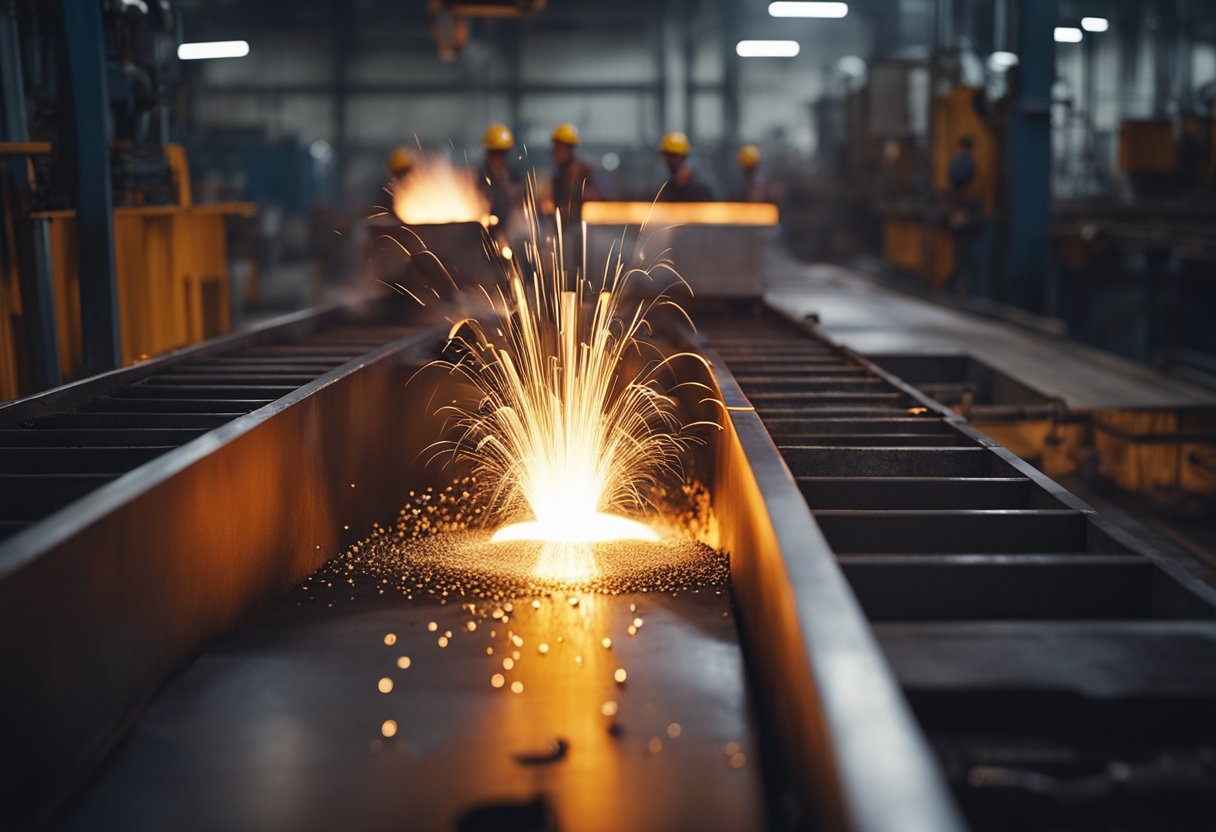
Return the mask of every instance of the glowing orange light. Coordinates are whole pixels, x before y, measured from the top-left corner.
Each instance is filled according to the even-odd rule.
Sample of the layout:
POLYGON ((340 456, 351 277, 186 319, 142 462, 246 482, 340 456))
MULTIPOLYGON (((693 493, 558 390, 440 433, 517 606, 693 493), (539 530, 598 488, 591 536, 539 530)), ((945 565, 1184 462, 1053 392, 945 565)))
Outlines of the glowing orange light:
POLYGON ((568 514, 563 517, 559 515, 546 521, 527 521, 501 527, 491 538, 492 542, 523 540, 546 541, 558 543, 588 543, 613 540, 634 540, 657 542, 661 538, 653 529, 641 523, 622 517, 597 512, 589 514, 568 514))
POLYGON ((707 202, 592 202, 583 204, 582 217, 589 225, 694 225, 703 224, 726 225, 774 225, 780 220, 777 205, 766 203, 707 202))
POLYGON ((425 157, 415 165, 403 183, 392 192, 394 213, 406 225, 476 222, 486 225, 490 224, 489 205, 472 172, 456 168, 443 157, 425 157))

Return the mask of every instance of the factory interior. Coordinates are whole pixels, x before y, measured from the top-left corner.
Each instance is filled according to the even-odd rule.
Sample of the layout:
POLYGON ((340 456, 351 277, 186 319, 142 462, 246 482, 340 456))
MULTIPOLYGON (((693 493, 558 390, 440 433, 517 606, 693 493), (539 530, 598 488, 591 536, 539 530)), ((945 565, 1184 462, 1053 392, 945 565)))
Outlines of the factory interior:
POLYGON ((1195 0, 0 0, 0 829, 122 832, 756 830, 822 832, 1214 832, 1216 812, 1216 2, 1195 0))

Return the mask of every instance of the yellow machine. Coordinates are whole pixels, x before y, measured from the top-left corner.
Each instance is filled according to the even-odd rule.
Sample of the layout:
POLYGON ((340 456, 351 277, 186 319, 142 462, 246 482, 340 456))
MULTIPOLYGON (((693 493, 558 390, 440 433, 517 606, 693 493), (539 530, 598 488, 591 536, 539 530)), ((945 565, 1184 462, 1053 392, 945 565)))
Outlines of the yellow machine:
POLYGON ((1129 173, 1165 174, 1174 172, 1178 166, 1178 156, 1172 121, 1166 117, 1157 119, 1125 120, 1120 124, 1117 162, 1120 170, 1129 173))
MULTIPOLYGON (((254 208, 248 203, 192 204, 186 154, 180 146, 170 145, 167 152, 179 184, 178 204, 114 208, 114 226, 119 322, 123 364, 129 364, 225 333, 230 327, 229 275, 225 221, 231 216, 251 216, 254 208)), ((75 211, 64 210, 34 213, 35 217, 49 220, 52 268, 61 369, 65 381, 76 377, 82 362, 81 320, 75 237, 75 211)), ((23 365, 23 327, 19 281, 14 267, 0 275, 0 400, 12 399, 30 391, 20 389, 18 368, 23 365)), ((6 193, 5 217, 12 216, 9 197, 6 193)), ((2 233, 12 234, 11 226, 2 233)))
MULTIPOLYGON (((979 204, 985 216, 992 217, 997 209, 997 189, 1001 172, 1001 153, 996 130, 975 107, 976 96, 983 92, 977 87, 959 86, 935 97, 930 155, 933 191, 945 206, 953 199, 947 170, 961 136, 971 136, 977 175, 960 196, 979 204)), ((914 273, 936 290, 943 287, 955 269, 954 235, 943 216, 944 212, 935 203, 932 211, 894 211, 883 217, 882 241, 884 260, 901 269, 914 273)))
POLYGON ((882 233, 883 257, 887 262, 903 271, 916 274, 934 289, 942 289, 955 269, 954 239, 949 229, 918 216, 903 216, 890 214, 883 218, 882 233))

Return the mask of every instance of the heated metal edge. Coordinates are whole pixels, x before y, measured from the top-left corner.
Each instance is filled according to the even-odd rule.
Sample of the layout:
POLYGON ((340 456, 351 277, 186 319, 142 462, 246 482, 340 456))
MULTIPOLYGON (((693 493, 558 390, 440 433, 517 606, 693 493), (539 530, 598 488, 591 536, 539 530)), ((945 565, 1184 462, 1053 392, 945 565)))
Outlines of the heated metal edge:
POLYGON ((784 775, 805 809, 818 817, 816 827, 857 832, 948 832, 966 829, 936 759, 914 717, 856 599, 783 458, 721 357, 701 343, 730 417, 719 436, 714 503, 725 551, 729 551, 746 655, 760 682, 754 691, 763 721, 777 728, 770 732, 784 775))
POLYGON ((87 777, 166 679, 208 640, 229 629, 261 603, 292 585, 377 521, 387 521, 400 507, 421 449, 408 421, 411 348, 442 337, 440 330, 428 328, 372 349, 274 402, 212 430, 114 480, 0 544, 0 704, 5 717, 0 723, 0 828, 31 828, 47 818, 87 777))

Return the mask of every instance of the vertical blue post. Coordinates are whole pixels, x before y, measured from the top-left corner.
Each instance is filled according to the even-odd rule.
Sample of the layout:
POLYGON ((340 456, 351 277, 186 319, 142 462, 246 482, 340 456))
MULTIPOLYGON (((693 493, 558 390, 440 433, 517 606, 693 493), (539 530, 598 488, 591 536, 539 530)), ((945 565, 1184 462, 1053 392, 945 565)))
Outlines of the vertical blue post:
POLYGON ((1004 267, 1004 301, 1032 311, 1043 311, 1050 257, 1051 180, 1051 98, 1055 72, 1054 28, 1057 22, 1057 0, 1015 0, 1016 26, 1016 48, 1019 58, 1019 86, 1010 111, 1005 164, 1008 187, 1007 223, 1008 235, 1004 267))
MULTIPOLYGON (((28 217, 28 204, 21 205, 28 180, 27 160, 20 156, 5 160, 3 173, 11 185, 9 207, 13 211, 14 251, 4 251, 4 241, 0 239, 0 254, 15 263, 19 280, 25 328, 26 363, 32 392, 56 386, 60 383, 60 364, 51 265, 48 220, 28 217)), ((29 142, 20 41, 15 8, 6 3, 0 10, 0 142, 29 142)))
POLYGON ((100 0, 62 0, 66 45, 72 128, 64 138, 74 154, 76 165, 76 236, 80 292, 84 374, 90 374, 116 368, 121 365, 108 122, 109 104, 106 77, 105 45, 100 0))

